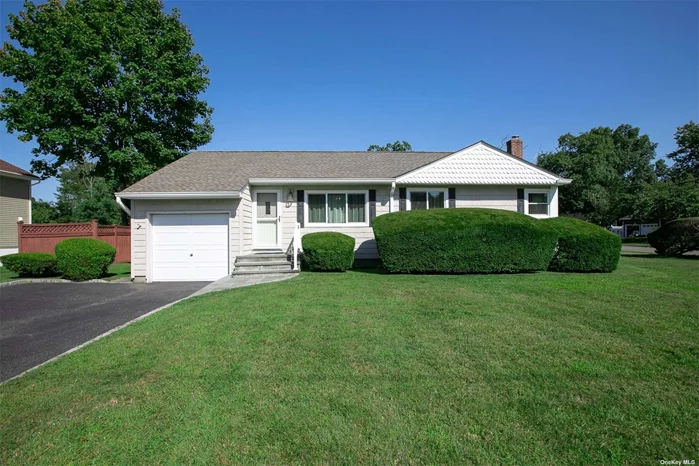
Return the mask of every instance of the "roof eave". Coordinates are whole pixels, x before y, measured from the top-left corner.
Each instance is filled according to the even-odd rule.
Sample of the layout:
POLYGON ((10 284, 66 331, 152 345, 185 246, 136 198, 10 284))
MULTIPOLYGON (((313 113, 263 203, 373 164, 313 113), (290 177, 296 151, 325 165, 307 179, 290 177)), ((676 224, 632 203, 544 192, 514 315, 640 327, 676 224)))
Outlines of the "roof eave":
POLYGON ((369 178, 363 179, 353 178, 347 179, 349 178, 251 178, 248 183, 253 186, 288 185, 315 185, 332 184, 355 185, 378 184, 390 184, 394 182, 395 178, 369 178))
POLYGON ((0 175, 7 176, 13 178, 21 179, 34 180, 41 180, 41 178, 35 175, 31 174, 25 174, 7 171, 5 170, 0 170, 0 175))
POLYGON ((126 199, 156 200, 161 199, 210 199, 233 198, 240 198, 241 196, 240 192, 235 191, 225 192, 218 191, 220 192, 123 192, 115 193, 115 197, 126 199))

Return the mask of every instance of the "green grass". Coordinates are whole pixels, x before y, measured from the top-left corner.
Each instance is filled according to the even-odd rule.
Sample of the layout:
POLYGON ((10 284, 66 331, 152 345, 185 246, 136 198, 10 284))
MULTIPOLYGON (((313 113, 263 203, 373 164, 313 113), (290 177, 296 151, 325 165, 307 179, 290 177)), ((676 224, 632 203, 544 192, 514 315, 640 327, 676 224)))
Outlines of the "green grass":
MULTIPOLYGON (((130 263, 115 263, 109 267, 107 276, 103 279, 109 280, 113 280, 128 277, 130 277, 130 263)), ((15 273, 1 266, 0 267, 0 283, 21 279, 15 273)), ((58 275, 54 278, 60 278, 58 275)))
POLYGON ((368 271, 331 274, 305 273, 288 281, 226 291, 190 299, 0 387, 0 463, 63 464, 197 463, 224 464, 390 463, 463 464, 657 464, 660 459, 696 459, 699 448, 699 260, 623 257, 618 270, 610 274, 541 273, 516 275, 384 275, 368 271))
POLYGON ((0 283, 11 281, 19 278, 15 273, 11 271, 0 265, 0 283))
POLYGON ((130 278, 130 271, 131 263, 113 263, 109 268, 106 277, 103 278, 106 280, 113 280, 125 278, 130 278))

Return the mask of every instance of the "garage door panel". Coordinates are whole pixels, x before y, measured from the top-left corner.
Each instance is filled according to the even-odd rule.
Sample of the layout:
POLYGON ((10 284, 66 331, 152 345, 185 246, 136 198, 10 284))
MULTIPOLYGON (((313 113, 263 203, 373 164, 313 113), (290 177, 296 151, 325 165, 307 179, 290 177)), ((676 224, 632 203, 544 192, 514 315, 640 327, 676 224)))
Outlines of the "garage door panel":
POLYGON ((191 225, 210 226, 214 227, 217 226, 228 226, 228 216, 220 214, 197 214, 191 216, 191 225))
POLYGON ((152 216, 153 232, 153 281, 169 281, 216 280, 229 274, 229 247, 228 214, 180 214, 174 215, 161 214, 152 216))
POLYGON ((173 226, 177 227, 178 226, 191 225, 191 215, 178 214, 180 215, 154 215, 152 219, 153 226, 162 227, 173 226))

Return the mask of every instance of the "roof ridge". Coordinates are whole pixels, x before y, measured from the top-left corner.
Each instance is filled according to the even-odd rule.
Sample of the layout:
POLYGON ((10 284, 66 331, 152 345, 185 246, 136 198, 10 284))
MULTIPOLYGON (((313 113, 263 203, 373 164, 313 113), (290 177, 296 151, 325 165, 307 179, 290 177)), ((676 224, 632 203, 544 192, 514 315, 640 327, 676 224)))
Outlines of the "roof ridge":
POLYGON ((436 153, 442 153, 449 154, 454 152, 452 151, 385 151, 339 150, 260 150, 195 150, 189 153, 206 152, 217 152, 240 153, 256 153, 254 152, 263 153, 351 153, 384 154, 388 153, 405 154, 423 154, 427 153, 431 154, 436 153))

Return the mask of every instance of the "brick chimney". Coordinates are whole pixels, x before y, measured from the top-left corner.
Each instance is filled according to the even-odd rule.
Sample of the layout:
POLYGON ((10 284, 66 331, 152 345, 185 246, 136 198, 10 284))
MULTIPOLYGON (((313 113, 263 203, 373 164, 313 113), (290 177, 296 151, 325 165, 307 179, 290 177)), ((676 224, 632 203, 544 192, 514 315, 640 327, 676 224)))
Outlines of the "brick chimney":
POLYGON ((507 143, 507 152, 514 156, 519 158, 523 158, 523 141, 517 135, 513 135, 511 139, 507 143))

